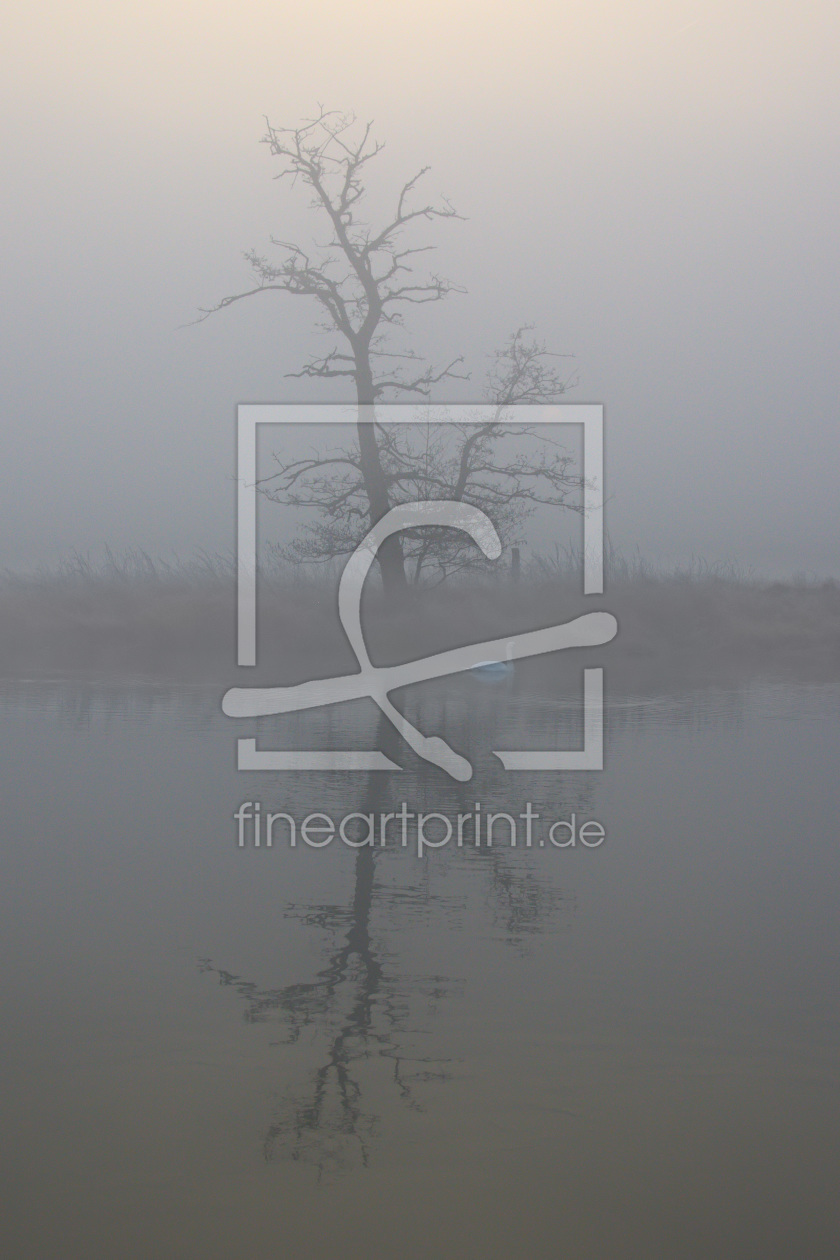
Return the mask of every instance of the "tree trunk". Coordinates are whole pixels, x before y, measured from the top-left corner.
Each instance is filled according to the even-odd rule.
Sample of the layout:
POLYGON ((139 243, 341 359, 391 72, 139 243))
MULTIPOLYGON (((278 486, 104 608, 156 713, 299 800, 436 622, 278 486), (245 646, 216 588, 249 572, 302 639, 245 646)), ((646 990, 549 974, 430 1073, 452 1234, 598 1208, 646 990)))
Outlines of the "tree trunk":
MULTIPOLYGON (((363 352, 356 352, 356 374, 358 409, 357 429, 361 461, 361 470, 370 507, 370 526, 375 525, 389 510, 391 506, 374 427, 375 418, 373 380, 369 360, 363 352)), ((392 596, 408 590, 401 540, 398 535, 391 535, 380 547, 377 558, 386 595, 392 596)))

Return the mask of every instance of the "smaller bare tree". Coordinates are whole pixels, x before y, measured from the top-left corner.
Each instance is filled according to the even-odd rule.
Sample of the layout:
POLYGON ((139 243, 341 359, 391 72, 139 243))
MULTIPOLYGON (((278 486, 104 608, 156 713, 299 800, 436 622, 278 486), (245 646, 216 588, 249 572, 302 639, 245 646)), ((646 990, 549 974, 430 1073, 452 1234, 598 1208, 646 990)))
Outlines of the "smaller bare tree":
MULTIPOLYGON (((571 384, 558 371, 558 359, 533 337, 531 326, 522 326, 493 354, 485 391, 486 403, 477 422, 446 422, 446 408, 437 413, 442 423, 376 424, 379 456, 389 506, 417 500, 453 500, 468 503, 488 513, 504 543, 516 539, 529 515, 540 505, 581 511, 581 477, 574 471, 572 457, 536 425, 524 423, 512 412, 516 405, 555 402, 571 384)), ((278 470, 260 482, 262 493, 278 504, 317 511, 317 518, 304 525, 297 539, 279 551, 282 558, 297 563, 326 562, 351 553, 367 530, 369 517, 362 454, 353 442, 288 462, 275 455, 278 470)), ((465 536, 449 529, 423 528, 403 534, 403 556, 411 582, 440 581, 461 570, 484 566, 483 557, 465 536)))

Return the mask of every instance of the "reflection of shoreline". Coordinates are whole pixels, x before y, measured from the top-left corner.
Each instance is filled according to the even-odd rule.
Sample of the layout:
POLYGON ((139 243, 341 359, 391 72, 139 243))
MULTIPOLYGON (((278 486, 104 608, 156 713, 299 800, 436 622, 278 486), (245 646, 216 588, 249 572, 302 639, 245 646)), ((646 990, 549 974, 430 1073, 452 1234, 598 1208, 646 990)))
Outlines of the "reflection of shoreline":
MULTIPOLYGON (((95 721, 168 723, 185 719, 201 738, 224 739, 228 752, 231 723, 220 711, 220 687, 210 683, 165 682, 137 677, 118 679, 101 675, 68 674, 57 677, 0 678, 0 703, 10 712, 35 708, 49 712, 59 725, 84 729, 95 721)), ((605 717, 607 735, 653 726, 668 731, 693 727, 722 730, 739 728, 752 710, 758 718, 779 704, 788 712, 792 688, 798 705, 817 717, 835 715, 839 679, 809 676, 802 671, 791 677, 763 677, 726 685, 713 680, 684 680, 678 685, 623 690, 613 671, 608 671, 605 717)), ((483 696, 476 687, 453 685, 452 679, 415 689, 399 701, 414 720, 430 725, 471 726, 483 739, 501 718, 506 730, 534 729, 549 721, 572 742, 579 735, 580 679, 572 670, 568 678, 557 671, 539 692, 517 678, 518 703, 502 710, 497 693, 483 696)), ((322 737, 331 747, 376 742, 377 711, 371 702, 359 702, 305 714, 257 720, 254 725, 273 746, 294 748, 322 737)), ((479 777, 464 794, 452 795, 450 783, 445 786, 450 802, 475 800, 475 792, 503 785, 508 799, 511 782, 492 755, 481 764, 479 777)), ((311 773, 303 777, 313 785, 348 784, 348 776, 311 773)), ((443 784, 444 774, 417 762, 443 784)), ((544 775, 547 783, 557 776, 544 775)))

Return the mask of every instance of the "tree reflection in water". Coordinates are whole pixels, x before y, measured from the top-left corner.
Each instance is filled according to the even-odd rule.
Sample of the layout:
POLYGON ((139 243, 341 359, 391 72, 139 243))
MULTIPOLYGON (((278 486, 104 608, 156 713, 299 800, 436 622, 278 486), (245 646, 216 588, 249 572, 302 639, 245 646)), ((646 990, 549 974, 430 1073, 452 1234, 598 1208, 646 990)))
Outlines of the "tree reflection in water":
POLYGON ((284 1158, 313 1162, 320 1172, 339 1171, 358 1161, 367 1166, 371 1142, 378 1116, 364 1109, 360 1071, 363 1061, 373 1056, 393 1059, 392 1083, 403 1103, 415 1110, 423 1109, 415 1090, 419 1082, 448 1079, 447 1061, 409 1053, 401 1044, 402 1036, 413 1031, 408 1028, 412 996, 423 996, 431 1005, 452 990, 452 983, 443 977, 400 977, 389 972, 383 962, 384 950, 372 941, 370 923, 375 894, 375 872, 382 852, 365 847, 356 854, 352 901, 348 907, 317 905, 299 916, 304 924, 322 928, 344 936, 313 981, 294 983, 275 990, 260 990, 255 984, 204 961, 201 970, 215 972, 222 984, 233 987, 245 1002, 245 1020, 256 1023, 276 1013, 285 1029, 285 1043, 296 1042, 307 1027, 321 1034, 324 1045, 304 1091, 285 1100, 264 1138, 264 1155, 268 1161, 284 1158))
MULTIPOLYGON (((457 897, 431 893, 427 878, 419 888, 389 888, 383 877, 385 863, 406 858, 402 849, 363 847, 356 852, 350 903, 289 906, 285 912, 308 927, 323 929, 334 940, 325 964, 314 978, 270 990, 202 959, 201 971, 217 975, 220 984, 234 989, 244 1003, 244 1019, 252 1024, 277 1017, 284 1032, 279 1044, 297 1043, 307 1029, 319 1045, 303 1086, 285 1096, 263 1140, 266 1161, 289 1159, 312 1163, 320 1177, 368 1164, 382 1109, 371 1109, 370 1096, 376 1089, 364 1067, 372 1061, 392 1060, 388 1083, 406 1109, 424 1111, 423 1085, 450 1080, 455 1060, 420 1052, 420 1042, 430 1039, 438 1003, 456 995, 462 983, 446 976, 401 973, 389 942, 409 911, 435 920, 464 908, 457 897), (373 910, 387 911, 378 915, 377 932, 372 933, 373 910)), ((507 943, 523 949, 529 936, 542 930, 567 898, 517 850, 468 846, 435 856, 444 863, 467 862, 479 868, 489 892, 491 916, 497 932, 507 943)), ((386 808, 386 775, 370 774, 359 813, 377 813, 386 808)), ((449 790, 452 811, 471 809, 475 786, 457 784, 449 790)), ((383 717, 377 742, 390 758, 397 756, 396 733, 383 717)))

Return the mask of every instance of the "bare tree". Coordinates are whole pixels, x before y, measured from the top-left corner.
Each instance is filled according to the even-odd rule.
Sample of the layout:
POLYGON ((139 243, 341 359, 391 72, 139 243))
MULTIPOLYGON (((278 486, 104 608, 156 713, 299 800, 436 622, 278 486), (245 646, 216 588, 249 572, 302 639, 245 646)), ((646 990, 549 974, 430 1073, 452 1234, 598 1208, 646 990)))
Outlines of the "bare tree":
MULTIPOLYGON (((461 218, 448 202, 417 202, 417 188, 428 167, 404 183, 385 222, 372 227, 364 211, 366 167, 384 148, 372 135, 372 123, 358 128, 354 116, 323 110, 297 128, 276 128, 266 120, 265 144, 281 166, 276 178, 302 184, 312 192, 311 205, 328 226, 328 242, 309 251, 293 241, 270 238, 283 255, 277 263, 253 250, 245 253, 257 283, 201 312, 201 319, 244 299, 275 292, 315 299, 321 310, 319 327, 337 339, 325 354, 313 357, 289 376, 353 381, 358 409, 355 445, 284 465, 260 487, 269 498, 288 505, 318 509, 320 517, 288 553, 293 560, 325 560, 351 552, 363 535, 392 507, 408 498, 455 498, 488 510, 503 537, 513 537, 522 520, 539 503, 575 507, 570 495, 579 486, 562 451, 544 452, 531 466, 522 456, 499 458, 498 446, 513 431, 504 423, 504 409, 518 403, 553 402, 568 388, 546 348, 530 337, 530 327, 519 328, 493 358, 485 397, 496 406, 492 420, 452 427, 446 439, 420 430, 399 432, 377 423, 376 402, 397 397, 430 398, 434 386, 456 375, 461 356, 436 370, 412 350, 395 350, 387 335, 404 323, 405 308, 439 301, 463 288, 436 274, 416 274, 415 259, 435 247, 403 244, 404 234, 422 220, 461 218)), ((406 588, 406 557, 417 581, 431 568, 441 577, 477 561, 472 548, 444 530, 389 537, 377 556, 386 593, 406 588)))
MULTIPOLYGON (((368 528, 389 511, 390 503, 374 425, 376 400, 405 394, 426 398, 435 384, 454 374, 459 358, 437 371, 414 353, 385 349, 385 333, 403 323, 405 307, 439 301, 461 288, 437 274, 416 276, 412 259, 433 249, 432 245, 403 246, 403 233, 418 222, 460 217, 449 203, 415 202, 417 186, 428 168, 419 171, 401 187, 393 212, 380 227, 369 225, 363 211, 365 169, 384 147, 372 137, 372 123, 357 130, 355 116, 322 110, 298 128, 276 128, 267 121, 264 142, 281 165, 276 178, 299 182, 312 191, 312 206, 329 222, 330 239, 313 254, 294 242, 271 238, 285 255, 276 263, 252 250, 245 253, 257 280, 256 286, 222 299, 216 306, 202 311, 201 319, 240 300, 273 291, 315 299, 321 309, 320 327, 338 336, 338 344, 288 376, 352 379, 358 405, 358 465, 363 480, 368 528)), ((382 547, 379 562, 386 590, 399 590, 406 585, 400 538, 393 536, 382 547)))

